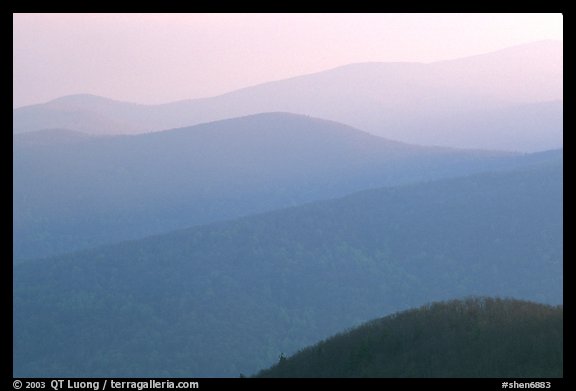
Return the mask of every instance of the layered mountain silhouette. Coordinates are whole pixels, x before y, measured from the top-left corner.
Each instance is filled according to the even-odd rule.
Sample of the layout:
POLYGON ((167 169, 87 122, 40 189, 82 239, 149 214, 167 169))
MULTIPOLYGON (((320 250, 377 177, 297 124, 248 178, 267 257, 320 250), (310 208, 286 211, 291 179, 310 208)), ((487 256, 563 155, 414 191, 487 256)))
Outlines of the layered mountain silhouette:
POLYGON ((285 113, 268 113, 143 135, 96 137, 77 132, 56 129, 19 134, 14 137, 13 204, 14 254, 16 258, 40 257, 192 226, 300 204, 311 201, 337 197, 364 189, 468 174, 520 163, 522 156, 517 154, 414 146, 381 138, 338 123, 285 113))
POLYGON ((416 144, 489 149, 508 149, 522 151, 538 151, 562 147, 563 79, 563 43, 558 41, 543 41, 467 58, 431 63, 371 63, 353 64, 322 72, 250 87, 212 98, 189 100, 159 105, 140 105, 115 101, 88 95, 67 96, 44 104, 25 107, 13 110, 14 133, 53 128, 63 128, 98 134, 147 132, 186 126, 228 118, 266 112, 282 111, 315 116, 341 122, 383 137, 416 144))
POLYGON ((259 377, 356 378, 369 377, 432 378, 452 378, 461 377, 484 378, 547 378, 563 376, 563 308, 517 300, 486 298, 472 298, 431 304, 371 321, 355 329, 342 333, 311 347, 305 349, 288 359, 282 358, 278 364, 267 370, 260 372, 259 377))
MULTIPOLYGON (((563 278, 563 177, 562 150, 526 157, 526 163, 519 169, 360 192, 344 198, 310 204, 51 258, 14 264, 14 376, 70 377, 115 376, 167 377, 234 376, 252 374, 275 363, 281 353, 291 355, 306 346, 371 319, 435 301, 474 295, 512 297, 552 304, 562 304, 563 278)), ((427 336, 430 332, 416 323, 434 317, 438 330, 437 339, 400 341, 395 357, 405 360, 451 345, 440 337, 447 327, 434 309, 410 315, 398 315, 398 320, 384 321, 382 327, 406 325, 404 332, 427 336)), ((415 372, 397 372, 391 363, 381 374, 372 355, 382 352, 352 346, 364 367, 338 360, 347 370, 344 376, 448 376, 452 372, 433 363, 426 369, 413 368, 415 372)), ((503 330, 486 346, 496 346, 519 327, 543 333, 530 314, 524 316, 524 305, 506 304, 496 308, 496 322, 503 330), (508 309, 515 320, 506 319, 508 309)), ((486 341, 496 324, 473 323, 484 315, 462 319, 452 311, 447 314, 455 321, 452 331, 459 340, 486 341)), ((542 376, 558 376, 557 353, 541 344, 549 340, 557 344, 558 321, 552 320, 543 340, 530 336, 534 346, 508 341, 522 353, 543 352, 552 356, 550 372, 540 367, 542 376)), ((528 358, 524 367, 516 362, 505 368, 520 368, 520 372, 493 372, 482 350, 478 352, 483 364, 455 374, 464 376, 508 374, 521 377, 539 358, 528 358)), ((445 351, 447 363, 473 352, 445 351)), ((114 163, 117 157, 110 145, 108 159, 114 163)), ((233 154, 232 162, 254 155, 233 154)), ((389 347, 390 337, 373 349, 389 347)), ((150 135, 156 141, 173 133, 150 135)), ((313 368, 322 370, 322 363, 312 359, 313 368)), ((534 308, 536 312, 557 314, 552 310, 534 308)), ((161 158, 146 154, 146 158, 160 163, 161 158)), ((206 145, 193 153, 209 153, 206 145)), ((509 353, 501 352, 494 357, 503 358, 509 353)), ((145 151, 130 144, 138 154, 145 151)), ((521 353, 509 352, 514 359, 521 353)), ((93 161, 85 150, 86 161, 93 161)))

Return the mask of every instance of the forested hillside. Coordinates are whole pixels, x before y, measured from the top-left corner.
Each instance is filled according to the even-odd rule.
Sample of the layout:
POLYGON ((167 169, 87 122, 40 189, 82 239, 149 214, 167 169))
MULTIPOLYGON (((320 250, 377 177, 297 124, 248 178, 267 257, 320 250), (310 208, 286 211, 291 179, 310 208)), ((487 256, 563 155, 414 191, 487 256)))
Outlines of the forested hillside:
POLYGON ((554 304, 562 304, 563 214, 563 180, 562 153, 556 153, 521 170, 472 176, 414 185, 361 192, 345 198, 302 206, 53 258, 26 262, 14 266, 14 376, 236 376, 240 373, 250 374, 276 363, 279 353, 291 354, 308 345, 367 320, 432 301, 472 295, 497 295, 554 304))
POLYGON ((481 298, 434 303, 371 321, 350 331, 337 335, 301 351, 288 359, 282 358, 278 364, 259 373, 257 377, 305 377, 360 378, 364 377, 437 378, 473 377, 514 378, 547 378, 563 376, 563 307, 509 299, 481 298))

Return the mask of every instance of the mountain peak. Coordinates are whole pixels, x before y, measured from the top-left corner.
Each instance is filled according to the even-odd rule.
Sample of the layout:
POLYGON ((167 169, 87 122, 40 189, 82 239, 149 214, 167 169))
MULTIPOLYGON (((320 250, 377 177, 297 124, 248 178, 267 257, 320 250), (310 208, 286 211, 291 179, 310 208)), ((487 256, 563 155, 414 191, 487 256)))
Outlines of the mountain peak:
POLYGON ((75 94, 61 97, 51 100, 45 104, 49 107, 54 108, 73 109, 78 110, 78 109, 90 111, 107 109, 109 108, 116 109, 123 106, 128 106, 137 107, 141 105, 135 103, 120 101, 109 98, 91 94, 75 94))
POLYGON ((84 93, 76 94, 68 95, 53 99, 46 103, 50 104, 54 103, 59 104, 63 103, 66 104, 89 104, 107 102, 116 102, 109 98, 104 97, 92 94, 84 93))

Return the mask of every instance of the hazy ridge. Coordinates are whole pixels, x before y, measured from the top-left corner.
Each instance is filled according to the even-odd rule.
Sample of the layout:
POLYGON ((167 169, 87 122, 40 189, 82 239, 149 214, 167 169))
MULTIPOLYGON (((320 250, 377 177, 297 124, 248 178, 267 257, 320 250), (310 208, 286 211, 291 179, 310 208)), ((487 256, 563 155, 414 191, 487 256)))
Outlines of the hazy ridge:
POLYGON ((139 105, 86 95, 64 97, 44 104, 20 108, 13 111, 13 133, 52 128, 64 128, 100 134, 149 132, 258 113, 278 111, 309 115, 341 122, 384 137, 416 144, 489 149, 510 149, 522 151, 536 151, 562 147, 563 42, 543 41, 467 58, 427 64, 415 63, 375 63, 353 64, 326 71, 249 87, 212 98, 188 100, 158 105, 139 105), (494 131, 490 126, 503 120, 507 127, 494 131), (546 119, 533 126, 533 121, 544 115, 546 119), (552 111, 545 109, 552 104, 557 107, 552 111))
POLYGON ((563 278, 562 155, 557 153, 524 169, 363 192, 341 199, 302 206, 53 258, 14 265, 14 348, 15 376, 37 376, 51 374, 62 376, 232 376, 253 373, 274 363, 281 351, 288 355, 321 339, 375 317, 435 301, 471 295, 497 295, 554 304, 562 303, 563 278))

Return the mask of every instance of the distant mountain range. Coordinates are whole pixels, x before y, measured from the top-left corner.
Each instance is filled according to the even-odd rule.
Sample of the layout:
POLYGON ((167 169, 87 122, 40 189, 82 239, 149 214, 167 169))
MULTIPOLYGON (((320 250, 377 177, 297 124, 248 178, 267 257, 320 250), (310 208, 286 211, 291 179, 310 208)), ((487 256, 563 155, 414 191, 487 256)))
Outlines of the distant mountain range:
MULTIPOLYGON (((228 376, 248 375, 276 363, 281 352, 289 356, 304 347, 373 318, 436 301, 472 295, 513 297, 552 304, 563 303, 563 175, 562 150, 527 157, 519 169, 360 192, 340 199, 324 201, 51 258, 15 263, 14 268, 14 376, 70 377, 121 376, 169 377, 228 376)), ((249 129, 232 120, 218 125, 222 133, 208 127, 148 135, 143 139, 158 146, 158 157, 138 144, 128 144, 135 155, 161 166, 166 154, 160 139, 175 137, 172 146, 205 130, 219 141, 190 150, 185 153, 211 156, 211 149, 224 148, 234 165, 259 153, 268 154, 271 168, 285 176, 293 171, 275 167, 278 150, 250 149, 251 153, 236 151, 237 144, 221 146, 221 136, 249 129), (227 124, 235 124, 231 130, 221 130, 227 124)), ((557 359, 552 347, 505 341, 519 327, 542 332, 530 313, 523 317, 523 305, 510 307, 510 314, 522 314, 517 322, 507 323, 508 305, 497 310, 497 323, 501 330, 487 346, 515 346, 523 352, 546 352, 557 359)), ((380 148, 376 138, 355 134, 345 127, 334 129, 332 123, 292 118, 307 124, 305 134, 329 126, 331 133, 359 140, 352 150, 334 142, 331 148, 341 148, 339 156, 354 156, 357 147, 371 156, 371 147, 380 148), (360 142, 365 136, 369 144, 360 142)), ((475 337, 465 333, 478 331, 476 342, 485 341, 496 325, 475 323, 472 317, 462 323, 454 312, 450 313, 458 340, 475 337)), ((57 154, 51 158, 65 180, 71 165, 86 176, 86 167, 77 162, 97 162, 99 168, 104 160, 95 158, 92 148, 76 152, 85 159, 69 160, 57 154)), ((450 345, 439 337, 428 342, 416 339, 411 346, 399 339, 399 363, 422 351, 450 345)), ((127 153, 125 148, 109 143, 106 170, 130 170, 130 164, 116 164, 127 153)), ((544 340, 529 336, 535 344, 550 340, 557 344, 558 321, 552 319, 544 340)), ((405 332, 426 335, 433 331, 413 324, 410 314, 397 317, 407 319, 405 332)), ((370 365, 372 348, 352 347, 350 353, 358 352, 358 362, 370 365)), ((292 152, 290 141, 299 143, 298 132, 286 129, 289 138, 280 139, 289 157, 292 152)), ((311 164, 302 154, 296 157, 307 163, 297 169, 317 174, 323 159, 311 164)), ((422 311, 419 320, 433 317, 441 333, 445 329, 437 311, 422 311)), ((451 351, 442 356, 450 362, 476 353, 451 351)), ((246 124, 265 119, 274 133, 282 132, 261 115, 240 120, 246 124)), ((314 138, 326 148, 312 148, 311 156, 331 150, 324 137, 314 138)), ((527 356, 522 372, 505 372, 520 377, 538 358, 527 356)), ((392 143, 401 156, 412 148, 392 143)), ((557 361, 551 361, 551 372, 537 372, 557 376, 557 361)), ((447 375, 447 371, 407 373, 447 375)), ((122 179, 140 181, 145 177, 130 175, 122 179)), ((88 191, 77 202, 85 208, 88 191)), ((89 176, 91 183, 105 180, 96 175, 89 176)), ((345 374, 363 376, 354 367, 345 374)), ((169 156, 177 156, 182 152, 174 148, 169 156)), ((531 308, 544 314, 555 311, 531 308)), ((185 171, 195 170, 195 165, 187 165, 185 171)), ((337 360, 336 365, 355 365, 337 360)), ((382 325, 398 326, 395 320, 382 325)), ((321 371, 322 363, 311 361, 321 371)), ((144 165, 142 176, 151 169, 144 165)), ((56 167, 45 163, 47 171, 56 167)), ((507 357, 504 351, 494 357, 507 357)), ((522 353, 510 352, 512 358, 522 353)))
POLYGON ((365 189, 463 175, 523 164, 531 159, 518 154, 416 146, 384 139, 338 123, 286 113, 268 113, 143 135, 95 137, 82 133, 59 129, 15 134, 13 146, 13 210, 14 256, 18 258, 40 257, 144 236, 338 196, 365 189))
POLYGON ((319 73, 262 84, 215 97, 155 105, 132 104, 89 95, 76 95, 13 110, 13 377, 221 377, 257 374, 274 377, 327 377, 562 376, 562 308, 546 306, 563 303, 563 42, 545 41, 462 59, 432 63, 377 63, 353 64, 319 73), (515 298, 520 300, 478 299, 438 303, 403 313, 396 312, 469 295, 515 298), (306 349, 321 340, 374 318, 396 313, 306 349))
POLYGON ((371 321, 357 328, 335 336, 318 344, 303 350, 289 359, 283 358, 273 368, 261 372, 258 377, 355 378, 393 377, 398 378, 454 378, 458 377, 479 378, 542 378, 563 377, 563 306, 554 307, 524 301, 487 298, 474 298, 431 304, 371 321))
POLYGON ((162 130, 252 114, 281 111, 314 116, 344 123, 383 137, 415 144, 488 149, 538 151, 563 147, 563 43, 558 41, 543 41, 461 59, 426 64, 418 63, 373 63, 353 64, 322 72, 245 88, 212 98, 189 100, 159 105, 141 105, 116 101, 89 95, 68 96, 43 104, 19 108, 13 111, 13 132, 18 133, 53 128, 63 128, 97 134, 137 133, 162 130))

